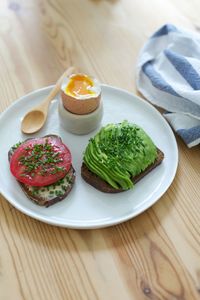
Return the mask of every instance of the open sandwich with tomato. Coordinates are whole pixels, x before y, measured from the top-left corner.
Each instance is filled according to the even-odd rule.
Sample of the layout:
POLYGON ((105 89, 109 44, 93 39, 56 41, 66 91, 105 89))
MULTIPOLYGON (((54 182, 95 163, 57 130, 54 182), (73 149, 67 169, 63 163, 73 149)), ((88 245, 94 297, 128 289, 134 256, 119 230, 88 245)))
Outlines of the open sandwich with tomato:
POLYGON ((62 141, 60 137, 55 135, 48 135, 40 138, 32 138, 14 145, 10 150, 8 154, 10 165, 10 170, 17 180, 25 194, 33 201, 39 205, 48 207, 64 199, 68 195, 72 188, 75 180, 75 171, 72 165, 72 159, 70 151, 62 141))

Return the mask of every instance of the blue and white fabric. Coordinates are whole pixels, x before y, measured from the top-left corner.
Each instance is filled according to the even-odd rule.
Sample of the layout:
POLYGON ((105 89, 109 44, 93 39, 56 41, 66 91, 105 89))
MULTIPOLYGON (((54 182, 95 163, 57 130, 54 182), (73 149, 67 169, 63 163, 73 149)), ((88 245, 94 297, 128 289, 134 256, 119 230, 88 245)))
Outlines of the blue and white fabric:
POLYGON ((155 105, 164 108, 166 112, 163 114, 174 129, 182 138, 188 147, 192 147, 200 143, 200 37, 197 33, 191 32, 177 28, 173 25, 167 24, 162 27, 151 36, 146 43, 140 53, 137 65, 137 88, 144 96, 148 100, 155 105))

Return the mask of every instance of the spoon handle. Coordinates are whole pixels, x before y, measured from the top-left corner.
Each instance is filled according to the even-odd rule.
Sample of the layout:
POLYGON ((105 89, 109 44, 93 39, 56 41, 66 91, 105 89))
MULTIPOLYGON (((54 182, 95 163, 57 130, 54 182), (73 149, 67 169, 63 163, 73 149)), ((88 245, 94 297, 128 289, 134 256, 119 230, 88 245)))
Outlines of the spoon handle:
POLYGON ((57 81, 54 87, 46 98, 42 101, 41 106, 41 107, 45 108, 43 107, 48 107, 49 104, 55 97, 59 92, 61 87, 62 82, 64 78, 69 76, 70 75, 74 72, 75 72, 75 67, 69 67, 61 76, 57 81))

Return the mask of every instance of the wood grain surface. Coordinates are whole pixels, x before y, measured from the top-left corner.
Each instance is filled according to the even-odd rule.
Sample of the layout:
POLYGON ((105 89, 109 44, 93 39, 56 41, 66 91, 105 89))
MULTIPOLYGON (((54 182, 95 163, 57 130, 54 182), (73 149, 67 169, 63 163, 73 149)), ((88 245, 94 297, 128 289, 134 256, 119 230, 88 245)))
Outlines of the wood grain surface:
MULTIPOLYGON (((50 226, 25 216, 10 205, 4 198, 0 195, 0 300, 34 299, 62 300, 100 299, 139 300, 152 299, 187 300, 200 299, 200 165, 199 146, 189 150, 177 136, 179 151, 179 166, 175 180, 164 196, 151 208, 137 217, 125 223, 110 228, 95 230, 71 230, 50 226)), ((56 0, 0 0, 0 111, 4 110, 16 99, 30 91, 54 83, 66 67, 74 64, 87 73, 95 76, 105 83, 124 88, 135 93, 135 64, 139 51, 149 35, 164 23, 172 23, 186 28, 200 30, 200 0, 56 0)))

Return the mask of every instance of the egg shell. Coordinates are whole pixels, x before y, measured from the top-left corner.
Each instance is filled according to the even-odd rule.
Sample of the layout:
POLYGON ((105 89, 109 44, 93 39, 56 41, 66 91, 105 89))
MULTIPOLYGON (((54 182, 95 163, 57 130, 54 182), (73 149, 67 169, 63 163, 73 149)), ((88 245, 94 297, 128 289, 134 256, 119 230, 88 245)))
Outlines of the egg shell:
POLYGON ((98 94, 90 97, 78 99, 77 98, 67 94, 62 91, 61 92, 61 96, 63 103, 64 108, 71 112, 75 114, 81 115, 88 114, 92 112, 97 109, 100 103, 101 97, 101 93, 98 94))

